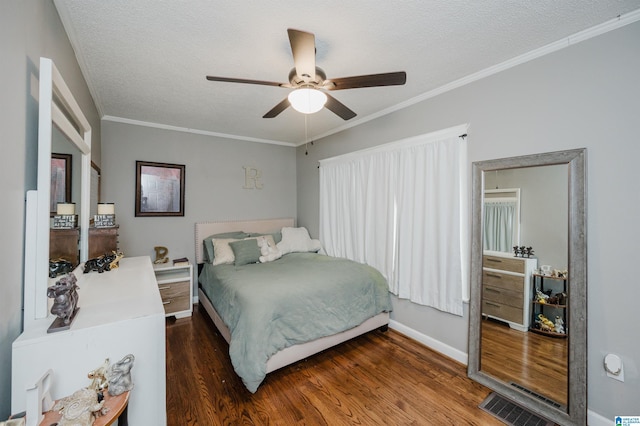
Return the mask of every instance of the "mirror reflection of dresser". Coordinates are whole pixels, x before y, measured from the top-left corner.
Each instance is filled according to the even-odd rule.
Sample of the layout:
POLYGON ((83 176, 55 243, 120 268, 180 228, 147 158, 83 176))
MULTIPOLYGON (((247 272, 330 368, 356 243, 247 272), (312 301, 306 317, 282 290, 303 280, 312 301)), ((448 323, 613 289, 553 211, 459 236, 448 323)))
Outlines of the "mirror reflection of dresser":
POLYGON ((482 316, 493 318, 508 323, 511 328, 525 332, 530 328, 530 305, 532 275, 537 267, 537 258, 519 258, 500 252, 486 252, 483 256, 482 301, 482 316))

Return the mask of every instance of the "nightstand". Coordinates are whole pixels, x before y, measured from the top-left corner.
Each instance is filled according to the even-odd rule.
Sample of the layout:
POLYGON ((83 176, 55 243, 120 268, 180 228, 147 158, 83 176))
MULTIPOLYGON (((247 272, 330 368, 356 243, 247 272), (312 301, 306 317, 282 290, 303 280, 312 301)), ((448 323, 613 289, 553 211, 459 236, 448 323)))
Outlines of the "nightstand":
POLYGON ((193 269, 192 264, 175 266, 165 262, 165 264, 154 264, 153 267, 165 311, 165 316, 174 316, 177 318, 187 317, 192 315, 192 297, 193 269))

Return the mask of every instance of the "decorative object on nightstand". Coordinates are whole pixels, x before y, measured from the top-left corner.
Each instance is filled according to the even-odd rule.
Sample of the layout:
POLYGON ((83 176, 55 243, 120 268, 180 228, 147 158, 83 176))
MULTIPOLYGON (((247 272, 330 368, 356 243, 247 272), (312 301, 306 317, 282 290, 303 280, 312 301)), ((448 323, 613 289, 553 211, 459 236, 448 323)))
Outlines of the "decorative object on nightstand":
POLYGON ((57 208, 56 215, 53 216, 53 220, 52 227, 55 229, 71 229, 77 227, 77 221, 78 217, 75 213, 75 203, 58 203, 57 208))
POLYGON ((97 228, 108 228, 116 226, 115 217, 115 207, 114 203, 98 203, 97 209, 97 213, 94 217, 94 226, 97 228))
POLYGON ((173 260, 173 266, 184 266, 189 265, 189 261, 188 258, 184 257, 176 259, 173 260))
POLYGON ((165 310, 165 316, 173 316, 180 318, 191 316, 192 312, 192 299, 193 267, 187 260, 187 264, 183 265, 171 265, 167 263, 157 264, 153 265, 154 270, 163 305, 165 310))
POLYGON ((52 286, 48 287, 47 292, 47 297, 55 299, 50 312, 57 317, 48 329, 46 333, 51 333, 69 329, 79 310, 77 306, 78 300, 77 287, 77 279, 73 273, 69 273, 62 278, 52 286))
POLYGON ((168 252, 169 252, 167 248, 163 246, 156 246, 154 248, 156 256, 155 261, 154 259, 154 264, 158 264, 167 263, 169 259, 168 256, 168 252))

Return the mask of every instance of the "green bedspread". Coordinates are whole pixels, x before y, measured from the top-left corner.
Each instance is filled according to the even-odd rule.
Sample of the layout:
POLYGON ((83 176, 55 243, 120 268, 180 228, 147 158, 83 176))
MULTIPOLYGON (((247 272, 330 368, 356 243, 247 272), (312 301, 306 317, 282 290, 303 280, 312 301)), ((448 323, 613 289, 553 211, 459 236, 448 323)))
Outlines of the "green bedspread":
POLYGON ((382 312, 392 310, 386 279, 372 267, 348 260, 310 253, 290 253, 276 261, 262 264, 205 266, 199 277, 202 288, 231 332, 229 352, 235 370, 250 392, 255 392, 266 375, 266 366, 268 358, 281 349, 347 330, 382 312))

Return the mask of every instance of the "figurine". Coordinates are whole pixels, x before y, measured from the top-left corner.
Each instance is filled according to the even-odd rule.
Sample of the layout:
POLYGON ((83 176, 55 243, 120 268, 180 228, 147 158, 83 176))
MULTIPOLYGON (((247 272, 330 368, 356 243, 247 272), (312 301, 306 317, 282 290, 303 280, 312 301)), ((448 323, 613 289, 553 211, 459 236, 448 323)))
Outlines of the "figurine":
POLYGON ((93 390, 84 388, 77 391, 72 395, 61 399, 54 405, 53 410, 59 411, 62 415, 61 420, 56 424, 59 426, 91 426, 95 420, 96 416, 102 414, 106 414, 106 408, 103 407, 104 401, 98 402, 97 393, 93 390))
POLYGON ((98 393, 101 393, 108 388, 109 384, 106 376, 109 366, 109 359, 107 358, 101 366, 93 370, 88 373, 88 378, 93 380, 88 389, 92 389, 98 393))
POLYGON ((108 391, 109 395, 116 396, 132 389, 134 385, 131 376, 131 371, 135 358, 132 354, 128 354, 119 361, 112 365, 107 369, 108 391))
POLYGON ((536 302, 544 304, 548 302, 549 296, 538 289, 536 289, 536 302))
POLYGON ((68 261, 62 258, 56 259, 49 259, 49 278, 56 278, 57 276, 72 272, 74 268, 72 264, 68 261))
POLYGON ((102 273, 105 271, 109 271, 118 267, 118 262, 124 255, 120 252, 116 252, 114 251, 110 254, 105 254, 95 258, 87 260, 85 263, 83 272, 86 273, 93 271, 97 271, 98 273, 102 273))
POLYGON ((561 334, 565 334, 564 322, 562 318, 560 316, 556 316, 555 320, 555 324, 554 328, 555 332, 561 334))
POLYGON ((542 314, 541 313, 537 315, 536 323, 539 325, 540 330, 549 332, 553 332, 555 329, 555 324, 548 319, 542 314))
POLYGON ((69 324, 76 308, 78 300, 77 287, 75 274, 71 273, 60 279, 55 285, 54 285, 47 288, 47 296, 54 299, 53 305, 51 309, 51 313, 62 319, 65 325, 69 324))

